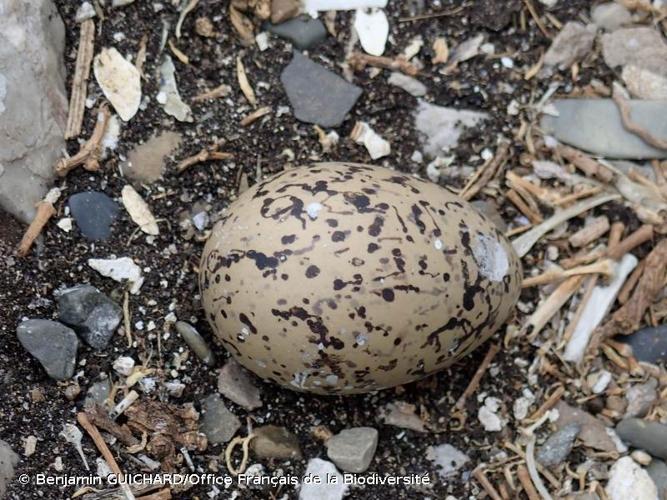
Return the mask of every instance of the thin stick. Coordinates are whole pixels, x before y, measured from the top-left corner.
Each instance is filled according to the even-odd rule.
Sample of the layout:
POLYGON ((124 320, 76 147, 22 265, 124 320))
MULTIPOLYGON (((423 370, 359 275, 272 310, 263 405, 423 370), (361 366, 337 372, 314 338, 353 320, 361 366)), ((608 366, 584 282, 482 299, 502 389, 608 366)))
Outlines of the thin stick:
POLYGON ((494 500, 502 500, 501 496, 490 482, 481 468, 475 468, 472 473, 475 478, 480 484, 487 494, 494 500))
POLYGON ((556 147, 556 152, 561 156, 570 162, 576 167, 583 171, 587 175, 591 177, 595 177, 604 182, 607 183, 613 180, 613 173, 603 165, 581 151, 566 145, 560 144, 556 147))
POLYGON ((464 187, 460 194, 463 199, 468 200, 472 199, 477 193, 481 191, 486 184, 494 177, 499 169, 505 162, 509 155, 509 143, 503 142, 498 145, 495 155, 490 162, 481 169, 482 170, 478 177, 464 187))
POLYGON ((226 84, 221 84, 213 89, 199 94, 192 99, 193 102, 197 102, 209 99, 213 99, 227 96, 232 90, 230 86, 226 84))
POLYGON ((577 267, 566 270, 554 269, 541 274, 524 279, 522 283, 523 288, 531 287, 559 281, 572 276, 590 274, 602 274, 606 276, 612 276, 614 273, 614 268, 611 259, 606 259, 593 264, 577 267))
POLYGON ((235 476, 245 472, 249 453, 249 443, 256 435, 252 433, 245 437, 235 437, 228 445, 225 451, 225 458, 228 471, 235 476), (242 444, 243 455, 241 463, 237 469, 231 464, 231 456, 234 449, 238 444, 242 444))
POLYGON ((610 258, 617 260, 624 256, 628 252, 653 238, 654 229, 652 225, 644 225, 618 243, 608 254, 610 258))
POLYGON ((133 342, 131 328, 131 320, 129 308, 129 294, 127 289, 124 294, 123 306, 124 320, 124 327, 128 343, 128 347, 132 347, 133 342))
POLYGON ((641 138, 643 141, 652 146, 659 149, 667 150, 667 140, 656 137, 648 131, 632 120, 630 107, 628 101, 622 96, 620 91, 615 87, 612 93, 612 98, 619 110, 622 122, 625 129, 641 138))
POLYGON ((258 108, 258 109, 244 117, 240 122, 241 126, 245 127, 250 125, 256 121, 264 116, 269 114, 272 112, 272 108, 269 106, 258 108))
POLYGON ((462 410, 464 409, 467 398, 471 396, 478 388, 482 378, 491 363, 493 359, 500 349, 498 344, 491 344, 488 351, 469 384, 455 404, 455 409, 462 410))
POLYGON ((569 204, 582 198, 585 198, 599 193, 603 190, 603 186, 592 186, 594 187, 587 188, 562 197, 559 199, 554 201, 554 205, 560 207, 569 204))
POLYGON ((217 151, 221 144, 217 142, 207 147, 196 154, 180 161, 176 168, 178 173, 181 173, 193 165, 210 160, 224 160, 234 158, 232 153, 217 151))
POLYGON ((36 210, 36 215, 24 234, 17 249, 17 255, 24 258, 28 253, 34 242, 41 233, 43 229, 50 219, 56 212, 54 205, 57 201, 60 195, 60 190, 57 188, 52 188, 47 194, 43 200, 38 203, 36 210))
POLYGON ((581 301, 578 305, 574 316, 568 325, 563 335, 562 342, 567 343, 570 339, 583 313, 597 283, 598 279, 598 275, 593 275, 588 279, 581 301))
POLYGON ((436 18, 441 17, 445 17, 452 16, 462 11, 466 6, 460 6, 455 8, 444 11, 434 13, 417 15, 415 16, 399 18, 399 23, 416 21, 436 18))
POLYGON ((57 175, 62 177, 66 176, 69 171, 82 164, 87 171, 95 171, 99 170, 99 159, 101 152, 101 141, 104 135, 109 119, 111 115, 107 104, 105 103, 100 106, 95 127, 90 138, 81 148, 77 154, 71 157, 62 159, 57 162, 55 166, 55 171, 57 175))
POLYGON ((551 39, 550 33, 546 29, 546 28, 539 17, 531 1, 532 0, 524 0, 524 4, 525 4, 531 16, 540 30, 547 38, 551 39))
POLYGON ((529 500, 541 500, 541 498, 535 489, 531 480, 529 472, 527 468, 523 465, 519 465, 517 469, 517 474, 525 493, 528 496, 529 500))
POLYGON ((528 206, 521 197, 514 189, 510 189, 507 193, 506 196, 519 211, 530 220, 531 223, 536 224, 543 222, 543 218, 541 213, 535 211, 528 206))
POLYGON ((384 56, 374 56, 359 52, 354 52, 348 57, 347 62, 352 68, 360 70, 370 65, 371 66, 387 69, 398 70, 410 76, 416 76, 419 72, 418 68, 401 56, 392 59, 392 58, 384 56))
POLYGON ((77 415, 77 420, 79 423, 87 432, 111 469, 117 477, 118 481, 120 481, 121 488, 125 494, 127 500, 135 500, 135 498, 127 483, 123 479, 123 473, 98 430, 93 423, 91 423, 85 412, 79 412, 77 415))
POLYGON ((527 420, 532 421, 536 421, 540 419, 545 413, 555 406, 565 393, 565 389, 563 386, 559 386, 545 401, 538 409, 534 414, 530 416, 527 420))
POLYGON ((524 327, 526 331, 530 330, 529 339, 535 339, 542 329, 553 316, 570 298, 579 288, 585 277, 581 275, 577 275, 569 278, 562 282, 533 313, 524 327))
POLYGON ((621 240, 625 227, 624 222, 617 221, 612 224, 610 230, 607 247, 610 252, 614 250, 621 240))
POLYGON ((64 135, 65 139, 77 138, 81 132, 82 125, 85 109, 85 104, 87 93, 87 86, 90 73, 90 68, 93 57, 95 27, 93 19, 86 19, 81 23, 79 44, 77 55, 75 68, 70 97, 70 103, 65 133, 64 135))
POLYGON ((543 500, 551 500, 552 498, 540 478, 538 473, 534 456, 534 450, 536 438, 532 432, 530 434, 528 443, 526 449, 526 463, 530 477, 532 480, 540 495, 543 500))
POLYGON ((624 284, 619 293, 617 297, 617 301, 622 305, 628 301, 633 290, 643 273, 645 264, 645 259, 640 262, 624 284))

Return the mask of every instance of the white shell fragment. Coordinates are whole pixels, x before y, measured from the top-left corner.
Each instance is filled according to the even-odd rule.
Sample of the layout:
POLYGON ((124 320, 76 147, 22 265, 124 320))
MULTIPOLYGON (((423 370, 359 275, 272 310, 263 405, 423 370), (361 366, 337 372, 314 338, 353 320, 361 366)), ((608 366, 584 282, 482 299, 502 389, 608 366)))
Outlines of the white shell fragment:
POLYGON ((136 265, 132 259, 128 257, 120 257, 122 258, 102 259, 88 259, 88 265, 103 276, 112 278, 114 281, 122 282, 127 279, 131 284, 130 293, 134 294, 138 293, 144 281, 140 267, 136 265))
POLYGON ((96 79, 104 94, 120 117, 125 121, 129 120, 137 113, 141 100, 141 84, 139 71, 114 48, 105 48, 95 57, 93 68, 96 79))
POLYGON ((373 9, 368 11, 364 10, 357 10, 355 15, 354 28, 358 35, 362 47, 367 53, 377 56, 381 56, 384 52, 389 32, 389 24, 386 16, 383 10, 379 9, 373 9))
POLYGON ((160 68, 160 90, 155 99, 162 105, 165 112, 180 121, 185 122, 192 122, 193 120, 191 108, 183 102, 179 93, 175 77, 175 67, 170 56, 165 55, 164 60, 160 68))
POLYGON ((145 233, 151 235, 159 235, 159 229, 156 221, 147 203, 131 185, 125 185, 122 190, 122 202, 128 213, 132 219, 141 229, 145 233))
POLYGON ((132 372, 134 368, 135 362, 133 358, 126 356, 121 356, 115 360, 112 366, 115 371, 121 375, 125 376, 129 376, 132 372))
POLYGON ((390 143, 377 134, 367 123, 358 121, 351 133, 351 138, 358 144, 363 144, 367 149, 369 154, 373 160, 389 155, 391 151, 391 147, 390 143))

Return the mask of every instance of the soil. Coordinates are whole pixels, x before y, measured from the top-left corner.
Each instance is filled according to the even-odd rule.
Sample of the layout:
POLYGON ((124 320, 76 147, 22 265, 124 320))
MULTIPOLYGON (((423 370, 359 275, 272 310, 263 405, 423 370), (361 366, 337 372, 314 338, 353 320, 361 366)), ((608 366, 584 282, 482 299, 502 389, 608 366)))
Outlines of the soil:
MULTIPOLYGON (((60 217, 70 194, 97 189, 117 198, 126 182, 120 171, 131 149, 156 133, 169 130, 183 134, 182 145, 166 163, 164 177, 143 191, 160 223, 161 232, 151 244, 122 210, 108 241, 90 243, 75 228, 69 234, 50 223, 35 249, 25 260, 11 256, 24 228, 4 214, 0 230, 0 304, 0 436, 22 455, 16 474, 57 474, 53 462, 61 456, 67 475, 88 475, 76 450, 59 435, 65 423, 74 423, 87 389, 102 373, 112 374, 111 363, 122 354, 138 359, 149 354, 163 377, 170 378, 174 354, 189 351, 176 331, 161 342, 159 357, 156 340, 147 331, 134 331, 136 347, 128 348, 125 337, 116 334, 107 350, 97 354, 86 346, 80 348, 76 373, 83 394, 72 402, 65 397, 65 383, 55 383, 17 341, 14 328, 24 318, 55 318, 54 289, 87 281, 112 297, 122 297, 124 287, 94 272, 85 262, 91 257, 130 256, 143 268, 146 281, 138 295, 129 296, 132 322, 155 323, 161 336, 170 305, 179 318, 194 323, 215 351, 219 366, 228 355, 215 340, 200 308, 196 270, 204 239, 202 233, 188 239, 178 222, 197 202, 210 205, 209 214, 219 213, 235 196, 238 169, 246 173, 252 186, 258 176, 315 160, 341 160, 371 163, 366 150, 346 138, 358 118, 368 122, 392 145, 392 155, 376 163, 425 176, 425 166, 410 159, 421 147, 412 122, 417 99, 387 83, 388 73, 357 72, 353 82, 364 90, 361 98, 338 131, 342 141, 329 153, 323 153, 313 126, 299 122, 288 112, 241 128, 238 121, 251 110, 235 81, 235 60, 241 55, 261 106, 290 106, 278 76, 291 57, 291 46, 274 36, 267 51, 242 46, 230 25, 225 2, 202 0, 185 20, 177 46, 191 58, 188 66, 174 58, 179 89, 185 101, 224 82, 233 88, 228 98, 193 104, 194 123, 181 123, 168 116, 157 102, 160 38, 164 25, 175 26, 179 11, 167 0, 158 14, 150 1, 138 1, 119 9, 106 9, 107 18, 96 21, 95 51, 114 45, 122 54, 136 55, 142 35, 149 39, 142 93, 150 100, 129 123, 123 123, 118 148, 109 154, 98 173, 75 170, 57 184, 64 192, 58 207, 60 217), (175 172, 175 163, 219 139, 224 139, 222 150, 234 152, 234 161, 200 163, 180 175, 175 172), (207 39, 194 33, 195 19, 209 16, 220 35, 207 39), (24 439, 32 434, 38 438, 35 454, 23 456, 24 439)), ((270 423, 288 428, 298 436, 305 460, 260 461, 268 473, 302 476, 308 458, 326 458, 326 447, 310 435, 311 426, 325 425, 333 432, 352 426, 375 426, 380 432, 379 446, 370 470, 384 475, 430 474, 432 486, 372 486, 352 488, 350 499, 477 497, 481 488, 469 475, 475 465, 488 461, 502 449, 502 442, 517 437, 512 424, 499 433, 486 432, 476 417, 479 404, 475 396, 468 401, 468 420, 463 430, 450 430, 452 407, 469 382, 489 346, 484 346, 457 365, 423 381, 392 390, 354 397, 321 397, 295 393, 257 380, 265 405, 250 413, 229 402, 230 409, 244 422, 247 415, 256 425, 270 423), (378 410, 393 400, 413 403, 439 432, 419 433, 382 424, 378 410), (442 482, 426 457, 427 447, 447 442, 471 456, 463 474, 442 482)), ((505 111, 512 98, 524 104, 544 94, 550 79, 524 80, 521 72, 505 69, 497 57, 478 57, 462 63, 454 74, 444 76, 430 62, 431 44, 437 35, 458 43, 481 31, 497 53, 511 55, 517 68, 531 67, 551 42, 536 26, 520 2, 498 31, 488 29, 484 17, 498 14, 483 2, 466 2, 456 15, 400 22, 403 17, 452 9, 460 2, 391 2, 386 10, 392 27, 387 54, 397 54, 417 35, 426 41, 419 57, 425 65, 418 78, 430 89, 425 99, 440 105, 486 111, 492 119, 467 135, 453 153, 457 162, 477 167, 484 162, 478 155, 485 148, 494 149, 498 136, 511 138, 520 121, 505 111), (527 29, 521 29, 520 15, 527 16, 527 29)), ((534 348, 524 341, 500 352, 476 393, 497 396, 509 411, 525 386, 527 369, 534 357, 534 348)), ((183 396, 170 402, 195 402, 216 390, 217 371, 190 355, 177 375, 187 386, 183 396)), ((340 12, 336 19, 337 37, 330 36, 309 55, 339 74, 351 26, 351 13, 340 12)), ((79 1, 55 0, 67 30, 66 64, 70 89, 80 28, 73 20, 79 1)), ((9 499, 68 498, 77 488, 15 483, 10 486, 9 499)), ((297 498, 293 487, 238 490, 234 485, 218 498, 297 498)), ((211 446, 203 453, 190 452, 196 471, 209 472, 212 461, 224 472, 223 446, 211 446)), ((561 0, 550 13, 562 23, 586 14, 591 2, 561 0)), ((208 498, 211 486, 194 486, 186 492, 172 492, 174 498, 208 498)), ((115 457, 124 472, 140 471, 115 444, 115 457)), ((587 61, 581 68, 578 84, 583 86, 591 79, 596 61, 587 61)), ((609 218, 636 224, 634 214, 607 208, 609 218)), ((82 445, 93 470, 98 452, 87 436, 82 445)), ((96 113, 88 109, 82 138, 90 136, 96 113)), ((524 145, 515 142, 510 163, 517 166, 524 145)), ((507 203, 500 210, 509 223, 518 213, 507 203)), ((101 103, 101 92, 91 77, 89 96, 101 103)), ((595 76, 609 84, 611 76, 596 68, 595 76)), ((448 178, 441 182, 461 186, 466 179, 448 178)), ((70 140, 67 152, 76 153, 80 143, 70 140)), ((570 75, 554 75, 552 80, 564 79, 566 93, 570 75)), ((492 340, 502 343, 504 328, 492 340)), ((549 378, 540 380, 546 390, 549 378)), ((529 292, 522 299, 531 303, 529 292)))

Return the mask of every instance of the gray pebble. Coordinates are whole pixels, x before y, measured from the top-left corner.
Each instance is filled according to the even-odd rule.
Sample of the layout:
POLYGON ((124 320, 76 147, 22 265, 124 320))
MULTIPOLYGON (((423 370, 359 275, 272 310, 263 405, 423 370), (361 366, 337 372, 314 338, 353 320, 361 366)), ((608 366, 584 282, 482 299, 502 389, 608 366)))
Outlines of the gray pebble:
POLYGON ((283 427, 271 425, 267 425, 253 429, 255 437, 251 442, 251 447, 255 455, 260 458, 297 459, 301 459, 302 455, 298 440, 296 436, 283 427))
POLYGON ((658 383, 656 379, 651 378, 646 383, 634 385, 626 391, 626 399, 628 403, 624 417, 642 417, 646 415, 658 397, 657 389, 658 383))
POLYGON ((315 63, 305 56, 298 52, 294 52, 293 59, 281 73, 281 81, 286 92, 296 118, 303 122, 317 124, 326 128, 339 126, 343 121, 362 93, 360 88, 349 83, 339 76, 320 65, 315 63))
POLYGON ((667 323, 656 327, 645 327, 632 334, 627 336, 623 335, 614 339, 626 343, 632 347, 633 354, 637 360, 656 364, 662 362, 667 361, 667 323))
POLYGON ((593 23, 607 31, 614 31, 625 24, 630 24, 632 21, 632 15, 624 6, 616 2, 607 2, 609 3, 598 4, 591 9, 591 16, 593 23))
POLYGON ((201 401, 202 409, 202 416, 200 429, 207 437, 210 443, 214 444, 225 443, 232 439, 242 424, 237 417, 229 410, 227 409, 219 395, 212 394, 201 401))
POLYGON ((642 449, 655 457, 667 459, 667 425, 637 418, 627 418, 619 422, 616 428, 616 432, 622 441, 635 448, 642 449))
POLYGON ((646 467, 646 470, 656 486, 660 500, 667 500, 667 464, 661 460, 655 459, 646 467))
POLYGON ((175 325, 177 330, 184 340, 193 351, 203 362, 209 366, 213 366, 215 363, 215 356, 206 342, 192 325, 183 321, 177 321, 175 325))
POLYGON ((88 407, 96 404, 100 405, 104 405, 105 401, 108 397, 110 393, 111 389, 111 385, 110 380, 107 378, 103 380, 96 382, 90 386, 86 393, 86 397, 84 402, 84 406, 88 407))
POLYGON ((361 473, 367 470, 374 456, 378 442, 378 431, 370 427, 358 427, 356 428, 346 429, 335 435, 327 441, 327 456, 341 469, 348 472, 361 473))
POLYGON ((248 410, 252 410, 261 407, 262 403, 259 390, 252 382, 246 370, 237 362, 231 358, 223 367, 220 371, 218 379, 218 391, 230 400, 242 407, 248 410))
POLYGON ((87 239, 95 241, 100 240, 106 240, 111 234, 111 226, 117 217, 119 212, 119 205, 104 193, 91 191, 74 194, 70 197, 68 203, 72 214, 81 232, 87 239))
POLYGON ((86 343, 95 349, 100 350, 106 347, 122 319, 122 308, 92 285, 82 284, 56 292, 55 296, 58 304, 58 313, 60 321, 72 327, 86 343))
POLYGON ((57 380, 65 380, 71 378, 74 373, 78 345, 79 341, 73 330, 57 322, 43 319, 32 319, 21 322, 17 328, 17 335, 20 342, 28 352, 38 359, 50 377, 57 380))
POLYGON ((266 23, 265 28, 268 31, 278 36, 287 40, 300 50, 310 49, 318 45, 326 39, 327 33, 325 26, 319 19, 314 19, 308 15, 303 15, 279 24, 266 23))
POLYGON ((543 465, 549 467, 556 466, 565 461, 572 449, 574 441, 581 430, 581 426, 576 423, 572 423, 566 425, 551 435, 539 449, 536 455, 536 459, 543 465))
POLYGON ((12 480, 15 474, 15 467, 18 465, 19 457, 4 440, 0 440, 0 498, 4 498, 7 487, 12 480))

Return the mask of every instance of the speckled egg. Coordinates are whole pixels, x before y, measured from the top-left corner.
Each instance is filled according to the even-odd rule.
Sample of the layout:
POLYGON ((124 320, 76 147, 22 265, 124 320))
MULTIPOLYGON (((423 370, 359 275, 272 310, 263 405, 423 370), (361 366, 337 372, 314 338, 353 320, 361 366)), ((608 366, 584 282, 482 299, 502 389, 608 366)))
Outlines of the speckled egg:
POLYGON ((319 163, 284 171, 250 188, 232 203, 212 231, 201 260, 200 287, 206 316, 222 343, 241 364, 262 378, 295 390, 326 394, 362 393, 408 383, 447 367, 489 338, 512 313, 520 292, 521 269, 519 260, 507 239, 471 205, 435 184, 382 167, 347 163, 319 163))

